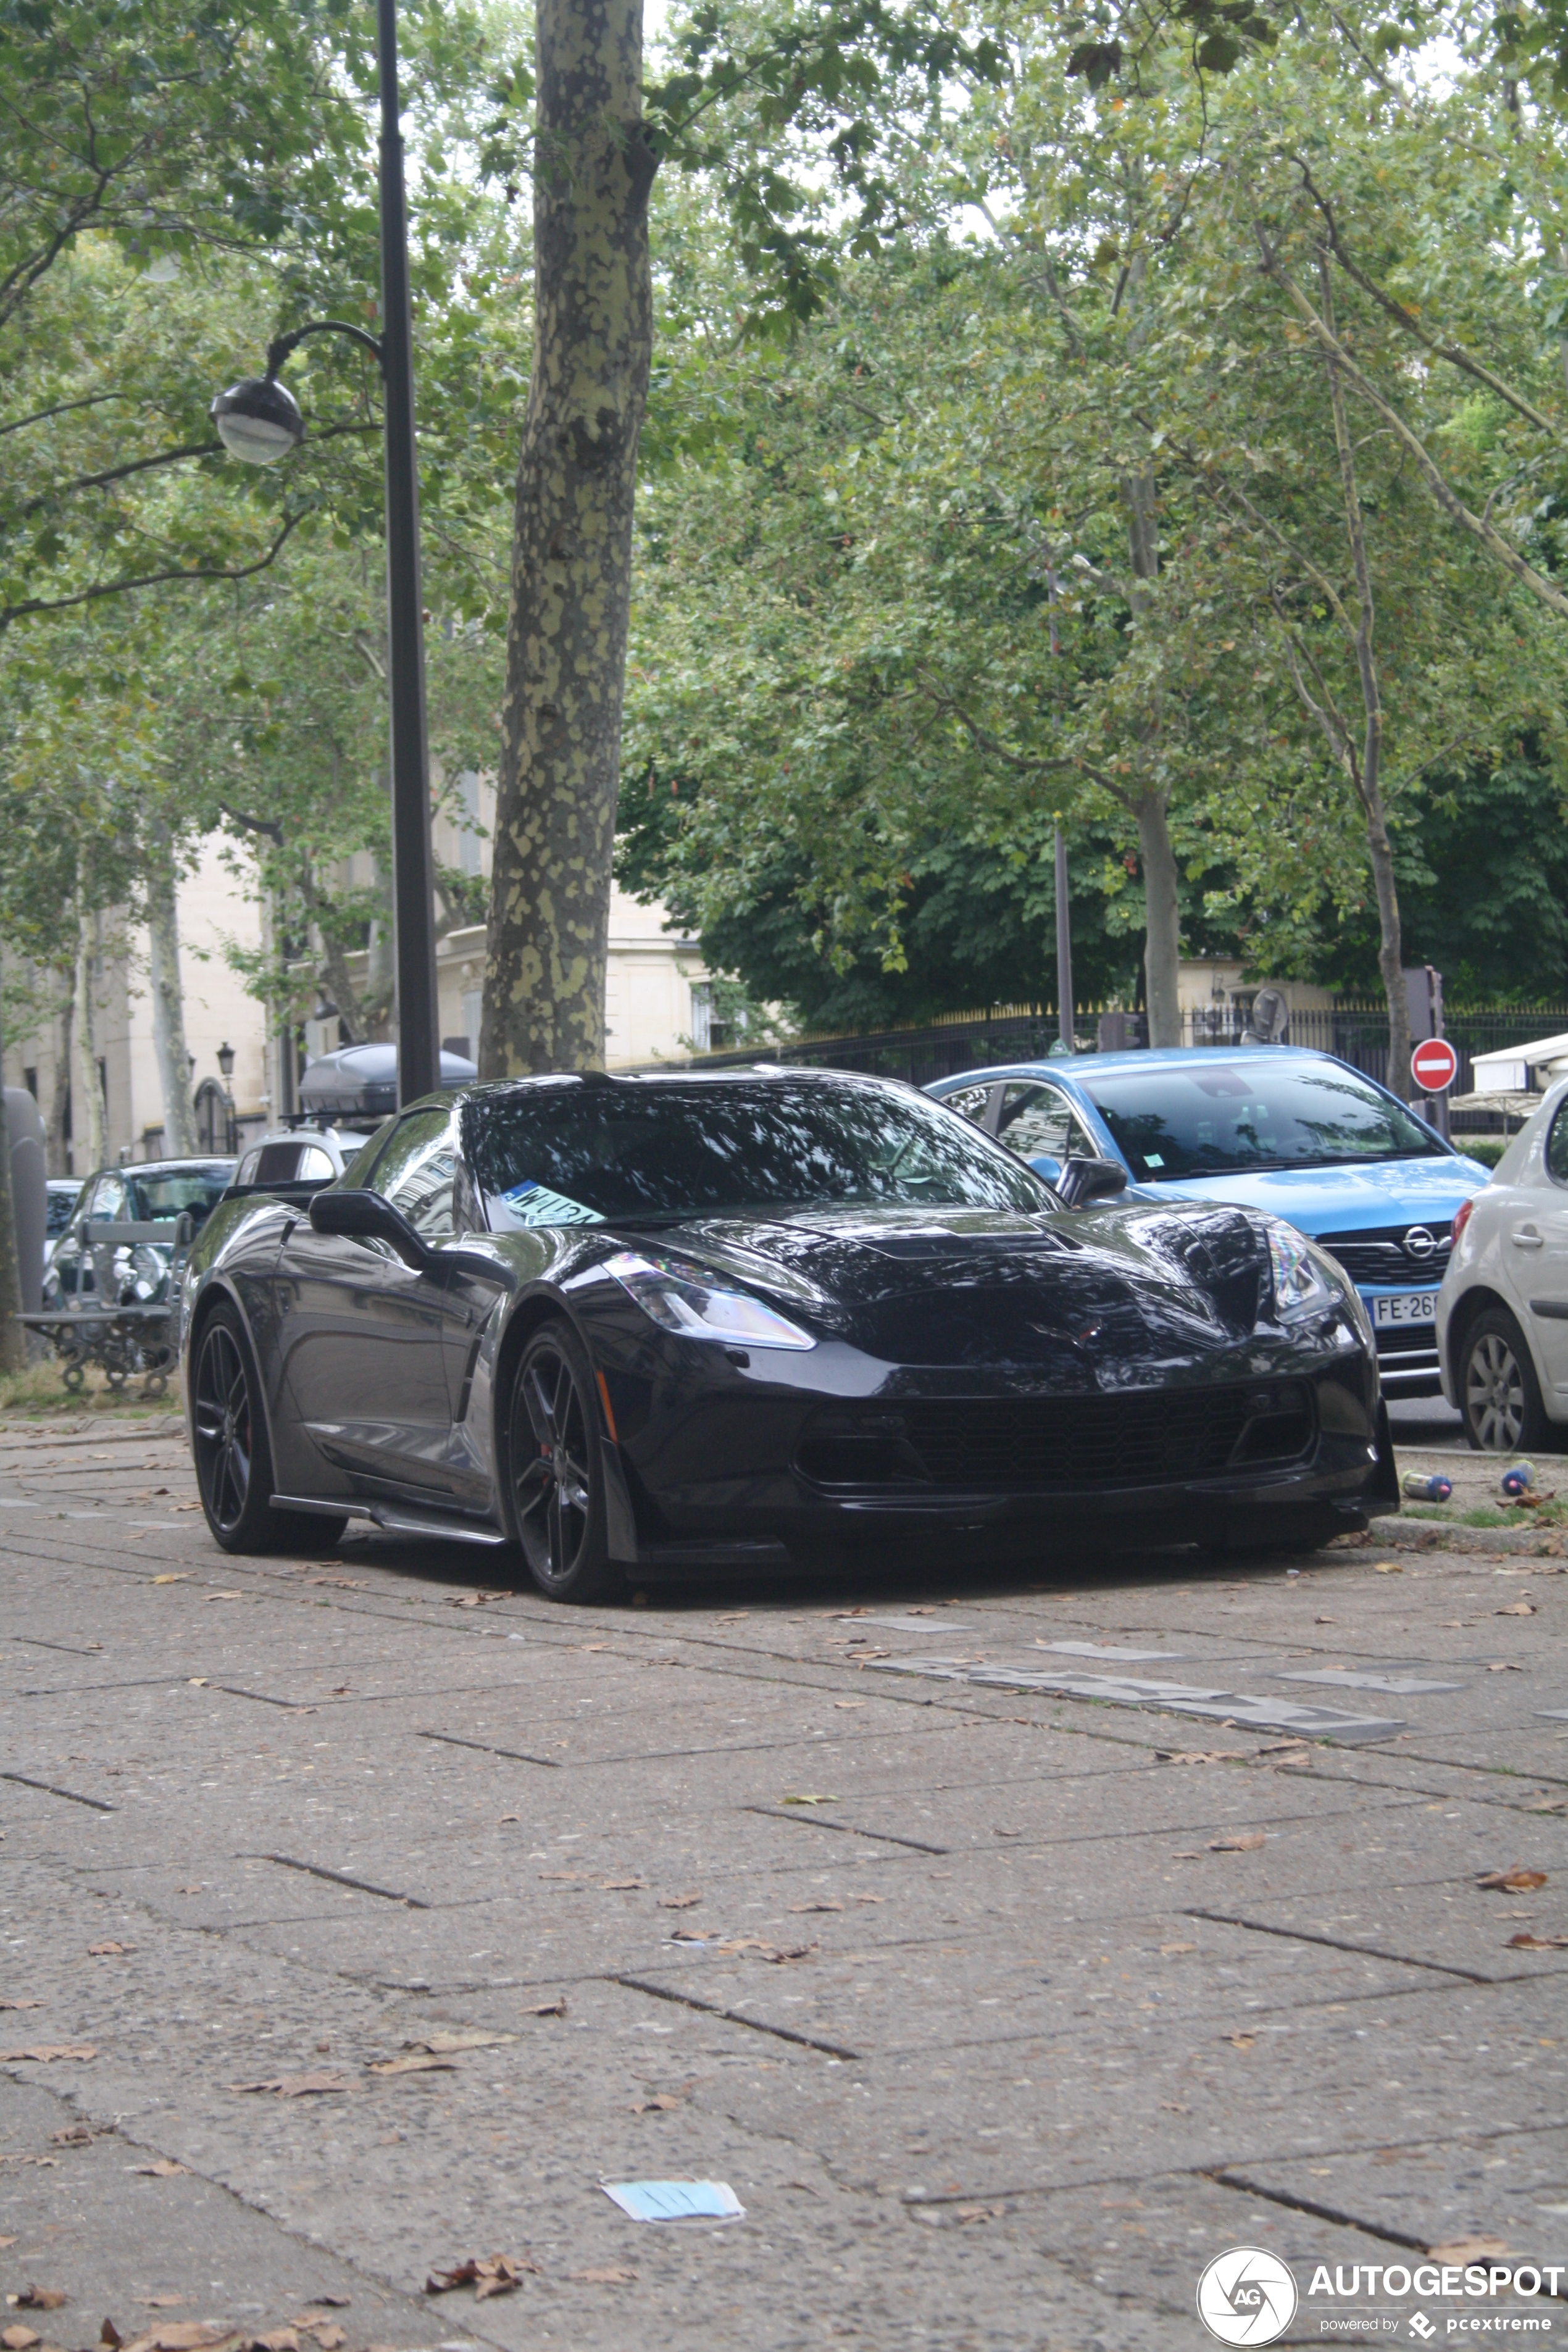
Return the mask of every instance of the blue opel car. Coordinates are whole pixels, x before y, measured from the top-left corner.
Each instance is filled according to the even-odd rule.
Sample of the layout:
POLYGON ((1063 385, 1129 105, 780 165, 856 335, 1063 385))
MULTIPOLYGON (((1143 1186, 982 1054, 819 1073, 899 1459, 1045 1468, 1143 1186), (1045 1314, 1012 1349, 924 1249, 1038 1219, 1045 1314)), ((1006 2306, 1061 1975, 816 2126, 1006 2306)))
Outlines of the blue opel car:
POLYGON ((1286 1046, 1114 1051, 999 1066, 935 1082, 926 1090, 1005 1141, 1051 1182, 1072 1157, 1108 1159, 1128 1171, 1124 1200, 1209 1199, 1255 1206, 1287 1221, 1334 1255, 1356 1285, 1373 1327, 1384 1391, 1393 1398, 1440 1393, 1435 1318, 1437 1294, 1451 1248, 1453 1219, 1461 1203, 1489 1181, 1489 1170, 1456 1150, 1375 1081, 1330 1055, 1286 1046))

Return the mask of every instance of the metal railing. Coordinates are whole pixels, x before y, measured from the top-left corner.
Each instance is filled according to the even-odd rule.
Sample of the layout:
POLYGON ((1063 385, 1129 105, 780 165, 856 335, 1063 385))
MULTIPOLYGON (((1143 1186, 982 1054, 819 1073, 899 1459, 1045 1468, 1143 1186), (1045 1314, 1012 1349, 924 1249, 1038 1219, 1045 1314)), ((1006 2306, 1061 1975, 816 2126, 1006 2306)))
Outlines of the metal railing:
MULTIPOLYGON (((1013 1061, 1044 1059, 1058 1036, 1057 1012, 1048 1005, 1013 1006, 944 1015, 923 1026, 880 1032, 805 1036, 791 1042, 695 1056, 684 1067, 713 1069, 770 1064, 860 1071, 923 1085, 969 1070, 1013 1061)), ((1380 1082, 1386 1082, 1390 1023, 1382 999, 1342 999, 1331 1006, 1291 1012, 1286 1042, 1333 1054, 1380 1082)), ((1568 1030, 1568 1003, 1449 1009, 1443 1026, 1459 1058, 1455 1093, 1472 1091, 1474 1056, 1568 1030)), ((1143 1045, 1148 1040, 1145 1015, 1106 1007, 1080 1005, 1074 1013, 1079 1052, 1143 1045)), ((1184 1044, 1194 1046, 1239 1044, 1247 1012, 1245 1003, 1192 1008, 1184 1016, 1184 1044)))

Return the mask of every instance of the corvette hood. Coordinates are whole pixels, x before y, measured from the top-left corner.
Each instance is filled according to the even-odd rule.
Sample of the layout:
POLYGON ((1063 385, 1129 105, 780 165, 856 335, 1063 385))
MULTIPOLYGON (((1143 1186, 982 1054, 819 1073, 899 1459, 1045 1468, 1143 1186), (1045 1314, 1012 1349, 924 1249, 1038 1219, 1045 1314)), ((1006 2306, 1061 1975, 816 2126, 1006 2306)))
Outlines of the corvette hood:
POLYGON ((816 1331, 904 1365, 1023 1369, 1072 1386, 1140 1384, 1212 1360, 1251 1339, 1271 1297, 1266 1242, 1258 1218, 1236 1208, 1172 1202, 1140 1209, 1040 1216, 966 1209, 812 1209, 778 1217, 698 1220, 648 1240, 650 1255, 661 1248, 760 1293, 816 1331))

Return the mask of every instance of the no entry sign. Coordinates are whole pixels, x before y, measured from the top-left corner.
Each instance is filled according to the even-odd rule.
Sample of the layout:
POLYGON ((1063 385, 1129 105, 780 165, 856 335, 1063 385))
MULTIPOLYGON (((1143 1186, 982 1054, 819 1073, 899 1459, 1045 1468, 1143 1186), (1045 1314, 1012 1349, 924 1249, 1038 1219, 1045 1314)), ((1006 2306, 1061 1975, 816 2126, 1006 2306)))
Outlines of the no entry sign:
POLYGON ((1411 1066, 1412 1075, 1418 1087, 1429 1093, 1439 1093, 1451 1086, 1458 1070, 1458 1057, 1453 1046, 1444 1039, 1436 1038, 1424 1041, 1414 1049, 1411 1066))

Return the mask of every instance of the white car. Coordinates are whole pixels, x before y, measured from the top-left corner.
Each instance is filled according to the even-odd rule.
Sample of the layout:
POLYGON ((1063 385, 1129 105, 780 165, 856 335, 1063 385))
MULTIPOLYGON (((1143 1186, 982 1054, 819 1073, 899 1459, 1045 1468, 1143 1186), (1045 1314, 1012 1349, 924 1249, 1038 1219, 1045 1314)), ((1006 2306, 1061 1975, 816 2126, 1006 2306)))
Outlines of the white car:
POLYGON ((234 1180, 235 1191, 269 1191, 278 1186, 321 1186, 335 1180, 363 1146, 367 1137, 324 1125, 298 1126, 268 1133, 249 1146, 240 1159, 234 1180))
POLYGON ((1444 1393, 1463 1415, 1469 1444, 1480 1450, 1508 1452, 1568 1446, 1568 1079, 1554 1085, 1500 1160, 1490 1181, 1461 1206, 1454 1219, 1452 1253, 1436 1303, 1436 1336, 1444 1393))

